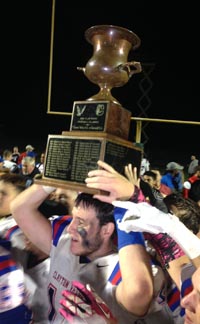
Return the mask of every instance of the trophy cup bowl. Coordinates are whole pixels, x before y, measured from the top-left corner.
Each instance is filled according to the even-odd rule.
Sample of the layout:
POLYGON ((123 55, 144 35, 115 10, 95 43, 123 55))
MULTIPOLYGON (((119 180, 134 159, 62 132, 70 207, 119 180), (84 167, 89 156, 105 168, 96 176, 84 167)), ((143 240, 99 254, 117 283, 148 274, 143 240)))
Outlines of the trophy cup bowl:
POLYGON ((111 95, 111 89, 115 87, 120 87, 126 84, 133 75, 142 71, 140 62, 132 61, 128 63, 128 57, 130 50, 134 50, 140 46, 141 42, 139 37, 131 31, 122 27, 111 25, 97 25, 86 30, 85 37, 88 42, 93 45, 93 56, 90 58, 85 67, 79 67, 76 69, 83 71, 86 77, 93 83, 99 86, 100 89, 98 93, 87 99, 88 101, 97 100, 104 100, 112 102, 116 104, 121 104, 111 95))

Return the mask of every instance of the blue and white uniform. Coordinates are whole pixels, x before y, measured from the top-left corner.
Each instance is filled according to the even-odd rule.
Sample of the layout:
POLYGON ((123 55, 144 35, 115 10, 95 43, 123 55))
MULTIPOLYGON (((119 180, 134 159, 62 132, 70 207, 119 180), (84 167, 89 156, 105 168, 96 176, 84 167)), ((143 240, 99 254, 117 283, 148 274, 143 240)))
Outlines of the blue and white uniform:
POLYGON ((19 323, 22 324, 27 324, 31 323, 32 316, 32 312, 27 305, 28 303, 28 294, 26 290, 25 283, 24 272, 22 268, 13 258, 11 248, 11 243, 3 239, 0 239, 0 323, 7 324, 19 323))

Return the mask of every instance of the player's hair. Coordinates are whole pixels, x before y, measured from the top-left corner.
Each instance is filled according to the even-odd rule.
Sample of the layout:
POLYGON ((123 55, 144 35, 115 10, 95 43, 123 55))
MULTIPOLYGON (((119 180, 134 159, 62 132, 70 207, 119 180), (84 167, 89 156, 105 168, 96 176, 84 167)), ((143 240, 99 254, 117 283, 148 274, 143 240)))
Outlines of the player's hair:
POLYGON ((22 176, 18 174, 12 173, 5 173, 0 176, 0 181, 4 181, 2 182, 13 185, 19 192, 23 191, 26 187, 26 179, 22 176))
POLYGON ((110 222, 114 223, 115 226, 114 211, 114 206, 111 204, 103 202, 97 199, 93 198, 93 195, 88 193, 79 193, 75 201, 75 206, 77 207, 80 205, 84 207, 82 208, 87 208, 89 207, 94 209, 96 213, 96 216, 99 221, 100 226, 102 226, 110 222))
POLYGON ((174 193, 167 195, 163 200, 167 207, 169 211, 169 213, 173 205, 177 209, 176 213, 176 216, 180 218, 180 219, 185 225, 187 227, 195 234, 197 234, 200 228, 200 208, 197 203, 193 200, 189 198, 184 198, 181 193, 177 194, 174 193))

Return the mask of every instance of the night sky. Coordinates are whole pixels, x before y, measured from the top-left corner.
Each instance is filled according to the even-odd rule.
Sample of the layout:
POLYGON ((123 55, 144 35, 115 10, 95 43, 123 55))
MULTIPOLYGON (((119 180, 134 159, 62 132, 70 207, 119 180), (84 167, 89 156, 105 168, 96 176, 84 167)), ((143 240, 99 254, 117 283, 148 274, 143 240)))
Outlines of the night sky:
MULTIPOLYGON (((141 1, 131 3, 131 10, 125 2, 112 9, 107 9, 105 4, 96 2, 95 7, 85 8, 76 7, 70 8, 67 1, 56 0, 53 70, 51 105, 53 111, 71 112, 74 101, 84 100, 98 92, 98 87, 90 82, 82 72, 77 70, 78 66, 84 67, 92 55, 92 45, 87 42, 84 35, 85 31, 91 26, 105 24, 117 25, 131 30, 141 38, 141 45, 136 51, 130 51, 129 60, 140 61, 145 71, 151 70, 149 75, 150 81, 143 84, 146 90, 150 87, 148 94, 149 105, 144 114, 138 104, 142 95, 141 82, 144 77, 144 73, 133 76, 127 84, 123 87, 113 89, 112 93, 125 108, 131 111, 133 117, 142 117, 177 120, 200 121, 199 106, 199 79, 197 50, 199 40, 198 11, 195 7, 187 7, 181 3, 180 7, 174 7, 174 1, 163 2, 141 1)), ((26 144, 33 144, 39 152, 45 147, 48 134, 60 134, 64 130, 69 130, 70 116, 47 114, 51 24, 51 1, 44 0, 14 1, 2 1, 1 8, 1 105, 0 128, 1 139, 0 150, 17 145, 23 150, 26 144)), ((161 162, 165 163, 173 160, 185 164, 189 162, 191 154, 196 154, 200 159, 198 135, 200 125, 196 126, 159 123, 145 123, 143 127, 142 139, 145 152, 150 161, 157 163, 161 162)), ((130 132, 130 140, 135 141, 135 125, 132 121, 130 132)))

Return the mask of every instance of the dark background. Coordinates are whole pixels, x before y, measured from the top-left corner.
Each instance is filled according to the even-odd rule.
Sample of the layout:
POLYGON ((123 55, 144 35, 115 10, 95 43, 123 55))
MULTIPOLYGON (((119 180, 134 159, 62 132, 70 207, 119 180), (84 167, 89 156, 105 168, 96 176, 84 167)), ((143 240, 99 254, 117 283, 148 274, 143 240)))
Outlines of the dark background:
MULTIPOLYGON (((92 55, 93 48, 86 40, 84 34, 87 29, 93 25, 110 24, 121 26, 131 30, 141 38, 141 46, 136 50, 130 52, 129 61, 134 60, 140 61, 145 71, 151 70, 148 81, 143 84, 148 95, 148 106, 144 114, 138 104, 142 97, 141 82, 144 77, 143 73, 133 76, 127 84, 123 87, 113 89, 112 93, 123 106, 132 112, 133 117, 143 117, 174 120, 199 121, 199 61, 197 49, 199 45, 199 24, 198 11, 193 2, 177 5, 174 1, 162 2, 142 1, 134 2, 129 5, 125 2, 117 5, 112 9, 107 9, 107 3, 95 3, 95 7, 81 7, 75 3, 70 6, 67 1, 56 0, 52 90, 51 97, 51 111, 72 112, 73 101, 84 100, 97 93, 98 87, 90 82, 81 71, 76 70, 78 66, 84 67, 92 55)), ((1 104, 0 127, 0 151, 18 145, 22 152, 27 144, 34 145, 38 153, 44 149, 46 145, 48 134, 60 134, 64 130, 69 130, 70 116, 47 114, 51 24, 52 2, 47 0, 11 1, 1 2, 0 20, 1 28, 1 104)), ((143 123, 142 139, 145 154, 152 164, 164 164, 170 161, 174 160, 185 165, 189 163, 191 154, 196 154, 199 159, 199 125, 192 125, 161 123, 143 123)), ((135 142, 135 123, 131 121, 130 140, 135 142)))

